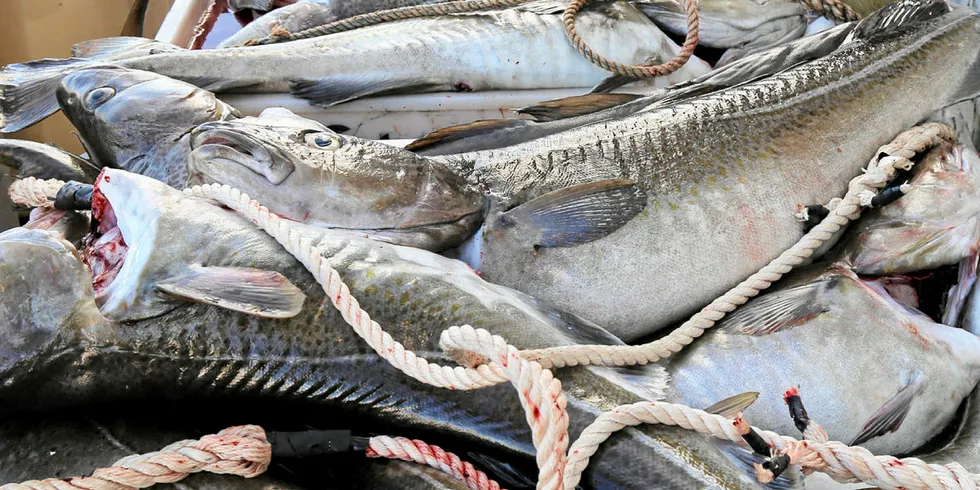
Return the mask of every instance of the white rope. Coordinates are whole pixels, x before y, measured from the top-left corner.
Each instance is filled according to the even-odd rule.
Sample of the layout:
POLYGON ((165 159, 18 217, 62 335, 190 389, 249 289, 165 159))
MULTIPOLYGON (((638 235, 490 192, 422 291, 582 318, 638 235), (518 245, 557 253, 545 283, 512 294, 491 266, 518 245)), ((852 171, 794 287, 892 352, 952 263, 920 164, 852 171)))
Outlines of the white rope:
MULTIPOLYGON (((898 168, 909 168, 913 155, 954 136, 949 126, 931 123, 904 133, 878 152, 887 156, 874 159, 865 174, 851 181, 847 195, 821 223, 788 252, 705 309, 663 340, 640 346, 575 346, 522 352, 487 331, 466 326, 448 328, 441 337, 443 347, 458 354, 471 353, 486 361, 475 368, 451 367, 432 364, 408 351, 381 328, 359 305, 337 273, 308 239, 293 231, 290 224, 234 188, 215 185, 200 186, 184 190, 187 195, 213 199, 242 214, 269 233, 312 273, 343 317, 376 352, 406 374, 428 384, 453 389, 473 389, 509 380, 517 388, 537 452, 538 489, 574 488, 599 445, 617 430, 642 423, 674 425, 742 444, 741 432, 729 419, 680 405, 646 402, 623 406, 600 415, 584 432, 568 452, 566 401, 559 381, 537 361, 556 366, 584 364, 620 365, 653 362, 678 351, 725 315, 791 270, 838 230, 860 214, 860 193, 882 188, 898 168)), ((766 431, 758 432, 772 447, 791 455, 791 462, 810 470, 822 471, 841 483, 862 481, 886 489, 912 488, 937 489, 976 488, 976 477, 957 464, 930 465, 913 458, 901 460, 888 456, 875 456, 861 447, 848 447, 838 442, 798 441, 766 431)), ((49 189, 40 193, 47 197, 49 189)))

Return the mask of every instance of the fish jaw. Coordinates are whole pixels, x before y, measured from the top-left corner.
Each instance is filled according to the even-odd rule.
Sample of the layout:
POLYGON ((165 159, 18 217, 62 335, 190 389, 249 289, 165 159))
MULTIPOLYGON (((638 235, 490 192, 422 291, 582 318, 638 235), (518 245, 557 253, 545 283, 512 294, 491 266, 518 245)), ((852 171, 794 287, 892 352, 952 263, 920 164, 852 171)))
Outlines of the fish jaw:
POLYGON ((112 318, 122 318, 138 299, 153 252, 162 211, 166 202, 180 197, 178 191, 161 185, 148 185, 157 181, 124 171, 106 168, 94 185, 93 200, 93 233, 84 256, 93 272, 93 286, 96 291, 96 300, 105 316, 112 318))
POLYGON ((447 167, 401 149, 357 138, 340 136, 315 122, 277 111, 264 116, 202 125, 192 132, 188 184, 220 183, 236 188, 259 200, 273 212, 287 219, 316 226, 357 231, 390 243, 434 250, 440 250, 456 245, 473 233, 483 219, 484 195, 447 167))

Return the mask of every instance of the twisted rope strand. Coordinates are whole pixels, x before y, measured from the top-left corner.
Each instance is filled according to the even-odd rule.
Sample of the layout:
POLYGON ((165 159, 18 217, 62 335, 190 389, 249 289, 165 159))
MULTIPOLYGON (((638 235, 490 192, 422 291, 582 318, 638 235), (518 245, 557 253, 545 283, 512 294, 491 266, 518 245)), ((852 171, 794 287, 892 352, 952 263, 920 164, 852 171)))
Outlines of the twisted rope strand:
POLYGON ((40 207, 52 207, 55 199, 59 190, 64 186, 65 182, 55 179, 42 180, 31 177, 14 180, 8 190, 9 197, 14 204, 35 208, 40 207))
POLYGON ((222 474, 232 474, 250 478, 263 473, 271 460, 271 448, 261 427, 250 425, 228 428, 214 435, 209 435, 197 440, 180 441, 156 452, 122 458, 110 467, 96 470, 91 476, 62 479, 35 480, 0 486, 0 490, 125 490, 146 488, 158 483, 174 483, 193 473, 204 471, 222 474))
POLYGON ((445 451, 437 446, 431 445, 419 440, 412 440, 401 437, 375 436, 371 438, 367 452, 368 458, 380 458, 397 459, 424 464, 450 475, 464 482, 472 490, 501 490, 500 485, 491 479, 484 473, 476 469, 471 463, 462 461, 457 455, 445 451))

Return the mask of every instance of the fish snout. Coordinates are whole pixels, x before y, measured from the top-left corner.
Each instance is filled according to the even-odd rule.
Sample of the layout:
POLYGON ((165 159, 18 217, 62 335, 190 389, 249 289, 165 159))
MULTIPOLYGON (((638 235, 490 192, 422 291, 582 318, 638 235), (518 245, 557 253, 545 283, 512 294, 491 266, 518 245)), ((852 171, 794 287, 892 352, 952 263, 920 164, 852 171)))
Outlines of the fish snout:
POLYGON ((197 183, 214 182, 235 186, 241 179, 260 176, 273 185, 282 184, 296 169, 290 158, 274 147, 271 141, 262 141, 228 123, 220 121, 201 125, 191 132, 191 156, 188 169, 192 180, 197 183))

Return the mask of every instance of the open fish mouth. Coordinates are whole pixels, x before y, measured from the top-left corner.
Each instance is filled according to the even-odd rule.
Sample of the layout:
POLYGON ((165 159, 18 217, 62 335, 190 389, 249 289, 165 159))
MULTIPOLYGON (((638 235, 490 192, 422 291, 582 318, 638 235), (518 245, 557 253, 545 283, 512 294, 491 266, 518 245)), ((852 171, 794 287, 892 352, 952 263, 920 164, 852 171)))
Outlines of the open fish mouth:
POLYGON ((147 192, 135 185, 129 185, 127 172, 105 168, 99 176, 93 187, 90 235, 83 240, 81 255, 92 274, 92 285, 96 295, 96 303, 105 311, 130 303, 135 296, 142 270, 149 259, 151 247, 138 246, 154 239, 162 196, 147 192))
POLYGON ((264 177, 273 185, 279 185, 294 171, 295 167, 289 157, 278 149, 272 149, 265 143, 243 132, 221 127, 213 124, 204 124, 193 131, 191 139, 191 150, 204 161, 213 160, 217 163, 223 162, 236 164, 246 168, 264 177))

